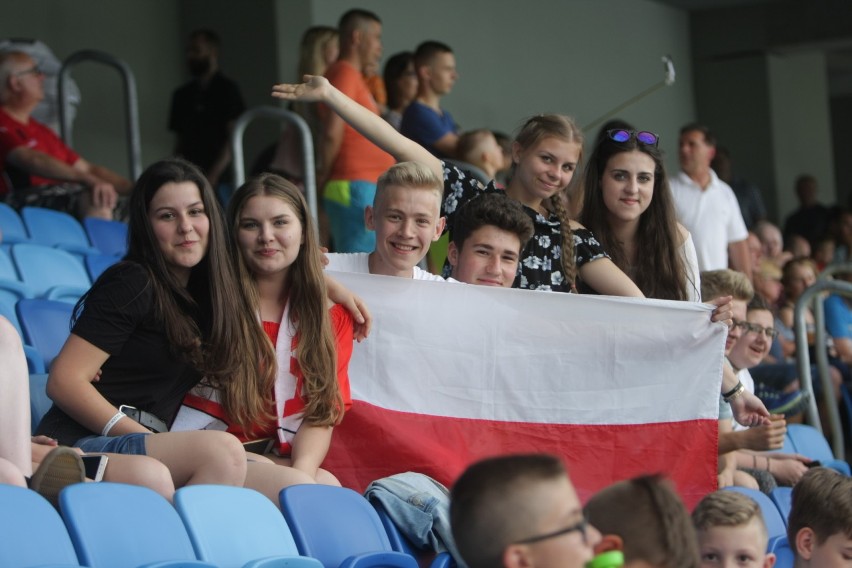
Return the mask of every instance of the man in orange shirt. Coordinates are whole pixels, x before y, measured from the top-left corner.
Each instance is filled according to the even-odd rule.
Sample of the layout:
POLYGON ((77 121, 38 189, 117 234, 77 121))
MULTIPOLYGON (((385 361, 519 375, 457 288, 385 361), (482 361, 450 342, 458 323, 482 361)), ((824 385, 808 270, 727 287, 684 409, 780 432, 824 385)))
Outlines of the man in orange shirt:
MULTIPOLYGON (((364 222, 364 208, 373 203, 378 177, 394 163, 394 158, 380 149, 348 125, 336 114, 321 105, 322 137, 320 142, 321 156, 318 179, 324 186, 324 203, 330 222, 334 251, 339 252, 372 252, 375 248, 375 233, 366 229, 364 222)), ((338 60, 329 67, 325 75, 332 84, 349 97, 378 115, 379 109, 364 79, 364 70, 370 63, 378 63, 382 53, 381 34, 381 21, 374 13, 354 8, 346 13, 339 20, 340 50, 338 60)))

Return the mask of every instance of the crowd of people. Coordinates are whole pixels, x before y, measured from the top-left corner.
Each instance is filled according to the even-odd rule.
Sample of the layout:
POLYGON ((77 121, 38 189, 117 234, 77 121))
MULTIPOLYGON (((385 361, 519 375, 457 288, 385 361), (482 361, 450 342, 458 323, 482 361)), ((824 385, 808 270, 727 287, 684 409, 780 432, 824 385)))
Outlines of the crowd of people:
MULTIPOLYGON (((343 15, 337 28, 313 27, 304 35, 298 81, 274 85, 272 93, 305 118, 314 137, 327 231, 315 226, 301 189, 300 148, 286 128, 257 174, 234 191, 229 174, 228 134, 244 105, 238 89, 218 68, 219 38, 207 29, 192 33, 187 58, 193 80, 174 92, 169 126, 177 135, 175 156, 150 165, 135 183, 81 158, 30 115, 43 96, 43 75, 31 56, 15 51, 0 54, 0 167, 26 181, 7 190, 17 204, 43 204, 55 194, 24 188, 67 182, 81 183, 80 214, 112 217, 118 195, 128 195, 128 253, 96 281, 74 308, 70 336, 51 367, 46 391, 54 403, 30 438, 24 359, 15 329, 0 319, 4 367, 0 376, 0 482, 40 487, 52 500, 65 481, 82 481, 80 454, 109 455, 104 479, 146 485, 170 500, 182 485, 214 483, 252 487, 276 502, 281 488, 302 483, 340 484, 323 466, 335 429, 352 403, 347 369, 354 343, 368 336, 371 322, 366 306, 324 271, 353 272, 466 285, 712 303, 711 322, 728 327, 719 395, 719 487, 738 485, 769 492, 779 485, 794 486, 788 538, 801 566, 846 566, 852 554, 851 480, 833 475, 802 455, 780 453, 788 420, 796 420, 807 401, 797 378, 793 306, 826 266, 848 262, 852 249, 852 213, 831 210, 816 202, 816 179, 804 175, 795 182, 801 206, 781 229, 767 220, 754 187, 733 177, 710 129, 698 123, 683 126, 678 143, 681 171, 668 175, 656 133, 621 122, 605 125, 584 157, 584 133, 568 115, 548 114, 529 117, 508 144, 488 129, 462 131, 441 103, 459 76, 451 47, 431 40, 391 57, 380 75, 381 19, 357 8, 343 15), (427 269, 426 255, 445 232, 449 240, 444 268, 427 269)), ((731 493, 711 493, 690 516, 672 488, 658 476, 623 481, 594 496, 583 509, 560 460, 549 455, 495 457, 470 466, 452 488, 453 536, 468 566, 583 565, 597 555, 620 550, 624 566, 716 566, 737 558, 770 568, 764 528, 754 505, 731 493)), ((840 295, 825 300, 829 344, 808 346, 829 351, 831 389, 852 385, 852 303, 840 295)))

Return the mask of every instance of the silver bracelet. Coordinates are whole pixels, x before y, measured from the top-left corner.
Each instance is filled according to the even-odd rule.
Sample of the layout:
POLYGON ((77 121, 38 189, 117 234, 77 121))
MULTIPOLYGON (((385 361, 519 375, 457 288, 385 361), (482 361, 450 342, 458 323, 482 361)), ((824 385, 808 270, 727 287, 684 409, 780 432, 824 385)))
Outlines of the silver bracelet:
POLYGON ((114 426, 117 422, 126 416, 123 412, 119 411, 108 421, 102 430, 101 436, 107 436, 110 431, 114 426))

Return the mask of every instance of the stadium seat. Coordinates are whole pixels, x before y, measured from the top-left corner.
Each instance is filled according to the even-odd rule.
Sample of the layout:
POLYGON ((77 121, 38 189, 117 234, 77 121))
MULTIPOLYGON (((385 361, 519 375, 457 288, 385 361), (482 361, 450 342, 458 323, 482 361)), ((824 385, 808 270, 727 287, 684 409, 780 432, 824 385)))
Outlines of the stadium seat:
POLYGON ((90 241, 92 245, 98 249, 102 254, 107 255, 122 257, 126 254, 128 230, 127 224, 119 221, 108 220, 91 217, 86 217, 83 221, 83 225, 90 241))
POLYGON ((768 496, 760 491, 742 487, 727 487, 723 490, 730 491, 735 491, 743 494, 751 498, 758 503, 765 522, 770 543, 775 539, 786 536, 786 521, 782 516, 778 508, 768 496))
POLYGON ((119 261, 120 257, 102 254, 90 254, 85 257, 84 262, 86 269, 91 280, 94 283, 101 274, 108 268, 119 261))
POLYGON ((52 505, 40 495, 32 490, 14 486, 0 484, 0 566, 6 567, 39 566, 47 566, 56 568, 80 566, 74 547, 62 519, 52 505))
POLYGON ((789 544, 787 537, 786 536, 769 541, 769 551, 775 553, 776 557, 774 568, 793 568, 795 556, 789 544))
MULTIPOLYGON (((421 564, 419 560, 423 552, 418 549, 400 530, 385 510, 379 501, 375 501, 370 503, 375 509, 386 532, 392 548, 395 551, 407 554, 418 560, 418 564, 421 564)), ((429 568, 450 568, 456 565, 452 556, 447 551, 434 556, 429 568)))
POLYGON ((215 565, 196 560, 194 550, 180 517, 168 501, 149 488, 108 482, 74 484, 63 489, 59 496, 60 510, 81 564, 94 568, 132 568, 155 563, 157 567, 200 566, 211 567, 215 565))
POLYGON ((21 327, 24 333, 24 339, 26 343, 33 346, 40 354, 46 368, 49 369, 52 362, 61 349, 70 334, 70 323, 73 306, 69 303, 51 300, 37 299, 28 299, 17 302, 16 310, 21 327))
POLYGON ((318 559, 325 568, 364 568, 377 566, 403 568, 417 568, 417 562, 411 555, 393 550, 384 527, 377 513, 364 497, 351 489, 322 485, 294 485, 283 489, 279 495, 282 512, 290 528, 300 553, 318 559))
POLYGON ((323 568, 318 560, 300 555, 286 522, 278 509, 265 496, 251 489, 219 485, 194 485, 179 489, 175 496, 175 506, 183 521, 198 558, 224 568, 323 568))
POLYGON ((0 249, 0 299, 5 299, 13 302, 23 298, 29 298, 34 296, 32 289, 21 281, 19 274, 6 250, 0 249))
POLYGON ((61 211, 39 207, 24 207, 21 211, 21 216, 31 238, 34 243, 62 249, 81 256, 101 252, 91 245, 83 226, 71 215, 61 211))
POLYGON ((15 306, 17 301, 12 301, 0 292, 0 315, 6 318, 16 329, 22 340, 25 357, 27 361, 28 367, 30 373, 45 373, 44 361, 40 354, 33 346, 26 344, 24 337, 25 337, 20 325, 15 306))
POLYGON ((12 244, 24 242, 29 242, 30 238, 27 232, 23 221, 18 213, 11 207, 5 203, 0 202, 0 230, 3 236, 3 247, 7 249, 12 244))
POLYGON ((41 373, 30 373, 29 378, 30 407, 31 415, 31 428, 32 432, 36 431, 38 425, 43 417, 51 407, 53 403, 46 393, 46 387, 48 375, 43 372, 41 373))
POLYGON ((771 499, 778 509, 786 526, 789 515, 791 509, 792 489, 791 487, 777 487, 769 495, 771 499))
POLYGON ((66 301, 74 303, 91 287, 91 281, 81 261, 65 251, 34 244, 17 244, 12 247, 12 258, 22 281, 30 287, 35 296, 66 301))
POLYGON ((802 424, 788 424, 786 435, 794 451, 814 460, 818 460, 822 466, 833 469, 845 475, 850 476, 850 465, 844 461, 835 459, 829 444, 823 435, 813 426, 802 424))

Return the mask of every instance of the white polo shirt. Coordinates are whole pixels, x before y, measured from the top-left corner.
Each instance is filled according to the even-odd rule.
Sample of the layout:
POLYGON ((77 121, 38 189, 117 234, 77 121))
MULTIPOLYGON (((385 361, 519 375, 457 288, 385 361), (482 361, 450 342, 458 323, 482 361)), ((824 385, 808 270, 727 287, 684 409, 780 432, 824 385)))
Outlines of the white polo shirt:
MULTIPOLYGON (((329 263, 325 268, 326 270, 344 272, 370 274, 368 259, 370 253, 330 253, 325 256, 327 256, 329 263)), ((432 274, 415 266, 412 272, 412 278, 418 280, 447 281, 440 276, 432 274)))
POLYGON ((702 271, 728 268, 728 244, 745 240, 748 235, 738 202, 732 189, 710 169, 711 180, 707 188, 703 189, 683 171, 672 177, 670 183, 678 219, 692 235, 696 250, 699 269, 702 271))

